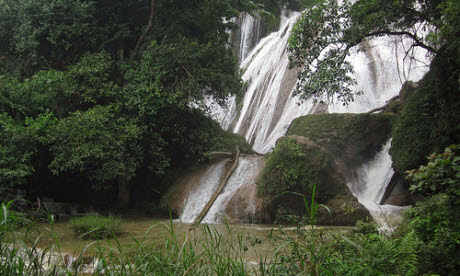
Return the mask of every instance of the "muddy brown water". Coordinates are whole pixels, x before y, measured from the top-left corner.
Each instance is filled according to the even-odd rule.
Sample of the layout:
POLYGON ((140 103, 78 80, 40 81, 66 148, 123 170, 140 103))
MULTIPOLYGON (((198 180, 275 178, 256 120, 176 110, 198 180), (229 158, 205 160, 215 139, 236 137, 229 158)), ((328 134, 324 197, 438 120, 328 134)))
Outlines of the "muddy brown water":
MULTIPOLYGON (((177 219, 172 221, 165 219, 143 218, 125 219, 122 224, 122 233, 117 235, 116 239, 108 239, 99 242, 99 246, 94 240, 88 240, 80 239, 74 233, 72 229, 67 222, 55 222, 52 228, 49 223, 45 222, 36 223, 29 231, 23 229, 14 234, 17 239, 27 240, 29 245, 38 240, 37 247, 42 248, 49 248, 58 242, 62 252, 70 253, 77 256, 84 250, 86 256, 96 252, 98 246, 105 248, 117 248, 117 242, 122 247, 124 252, 129 252, 134 250, 136 246, 136 241, 140 242, 144 241, 146 244, 155 246, 160 244, 171 238, 171 226, 180 243, 187 237, 189 241, 196 240, 201 240, 210 236, 203 236, 203 225, 193 230, 189 231, 191 224, 180 223, 177 219)), ((257 261, 261 256, 266 257, 272 256, 276 249, 286 242, 284 239, 276 239, 272 238, 280 235, 279 229, 283 229, 284 237, 290 236, 294 238, 296 226, 283 226, 256 224, 234 224, 230 225, 220 224, 209 224, 210 229, 222 235, 223 238, 229 240, 229 234, 234 240, 239 235, 243 243, 247 248, 246 256, 249 261, 257 261), (259 241, 253 247, 254 241, 259 241)), ((321 227, 321 229, 327 229, 338 230, 348 232, 352 230, 352 227, 321 227)))

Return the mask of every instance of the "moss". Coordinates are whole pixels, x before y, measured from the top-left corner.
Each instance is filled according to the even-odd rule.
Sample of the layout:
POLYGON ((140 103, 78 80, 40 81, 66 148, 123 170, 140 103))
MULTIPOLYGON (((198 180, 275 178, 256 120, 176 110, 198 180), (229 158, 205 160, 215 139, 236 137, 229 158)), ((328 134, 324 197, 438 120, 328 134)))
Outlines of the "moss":
POLYGON ((403 104, 399 101, 391 101, 385 108, 384 112, 387 113, 400 114, 403 108, 403 104))
POLYGON ((258 189, 258 195, 264 197, 264 204, 272 218, 276 218, 278 222, 287 222, 286 215, 301 216, 305 214, 305 207, 301 197, 290 193, 279 195, 285 191, 294 192, 304 194, 310 201, 313 186, 316 184, 316 192, 315 201, 321 203, 325 203, 335 195, 348 192, 345 183, 344 179, 341 175, 336 173, 334 160, 327 150, 321 148, 303 137, 297 137, 294 136, 285 138, 279 142, 272 153, 268 155, 266 165, 261 174, 258 189))
POLYGON ((291 124, 286 134, 290 135, 294 134, 306 137, 330 151, 336 157, 354 163, 361 163, 365 160, 373 156, 382 144, 390 138, 392 129, 397 117, 393 114, 332 114, 310 115, 297 118, 291 124))
POLYGON ((212 140, 212 144, 210 150, 212 152, 234 152, 237 144, 241 153, 245 153, 249 154, 254 153, 251 146, 247 142, 243 136, 227 131, 223 130, 219 128, 216 131, 215 135, 212 140))
POLYGON ((393 139, 390 151, 393 161, 393 166, 397 172, 402 173, 407 170, 413 169, 425 163, 425 157, 433 152, 438 152, 450 144, 460 142, 460 106, 459 79, 460 65, 458 59, 455 54, 443 53, 442 51, 432 63, 430 70, 410 96, 406 99, 404 108, 396 125, 393 131, 393 139))

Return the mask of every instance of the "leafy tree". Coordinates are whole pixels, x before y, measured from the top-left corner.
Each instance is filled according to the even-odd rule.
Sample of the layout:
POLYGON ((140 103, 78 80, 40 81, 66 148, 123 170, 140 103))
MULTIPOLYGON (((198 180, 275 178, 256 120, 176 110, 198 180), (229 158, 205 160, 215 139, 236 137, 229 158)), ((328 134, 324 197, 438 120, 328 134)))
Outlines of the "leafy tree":
POLYGON ((39 152, 39 148, 48 144, 48 135, 53 128, 56 122, 55 118, 49 111, 34 118, 26 118, 24 123, 20 121, 15 120, 7 114, 0 114, 0 192, 19 187, 24 187, 29 177, 38 169, 35 161, 39 152))
POLYGON ((17 73, 21 75, 31 76, 36 70, 54 68, 62 69, 81 55, 85 50, 94 46, 94 41, 89 40, 94 29, 94 20, 95 10, 93 1, 69 0, 56 1, 52 0, 37 1, 31 0, 5 0, 0 3, 0 36, 1 40, 0 53, 3 57, 1 63, 16 63, 17 73))
POLYGON ((51 149, 55 159, 49 164, 54 174, 59 174, 65 172, 78 172, 86 175, 93 181, 96 189, 111 188, 110 183, 118 183, 119 203, 123 206, 129 203, 129 182, 134 176, 142 161, 142 153, 140 143, 142 129, 137 125, 136 120, 128 117, 119 117, 112 106, 96 106, 84 112, 78 111, 59 121, 55 132, 51 133, 52 144, 51 149))
POLYGON ((422 47, 435 56, 440 47, 447 44, 458 45, 458 40, 460 8, 458 2, 453 0, 442 1, 430 0, 400 0, 396 1, 374 0, 370 1, 364 0, 352 1, 344 0, 340 6, 335 0, 325 0, 313 8, 306 11, 295 26, 289 42, 291 65, 304 68, 299 76, 300 80, 295 91, 303 98, 328 96, 331 100, 334 94, 345 104, 353 99, 353 92, 351 88, 356 82, 349 75, 353 70, 352 66, 346 59, 351 49, 366 39, 381 36, 405 36, 412 39, 413 43, 408 52, 414 47, 422 47))
MULTIPOLYGON (((190 107, 190 103, 201 100, 204 96, 211 97, 222 103, 228 95, 239 93, 241 86, 236 59, 228 46, 228 29, 236 27, 228 19, 237 15, 240 10, 253 11, 258 6, 247 0, 212 1, 126 0, 117 1, 99 0, 45 0, 41 1, 17 0, 0 1, 0 111, 5 130, 0 132, 3 157, 4 167, 11 171, 16 170, 23 183, 30 182, 29 176, 44 175, 33 182, 44 182, 51 172, 62 178, 77 175, 90 180, 95 189, 109 188, 127 196, 121 199, 126 205, 129 200, 129 189, 140 172, 159 175, 164 173, 166 168, 190 165, 200 161, 216 139, 216 125, 204 118, 202 113, 190 107), (43 116, 49 117, 53 124, 48 124, 47 132, 35 134, 27 123, 42 121, 43 116), (6 140, 15 133, 22 138, 6 140)), ((21 181, 1 179, 12 186, 21 181)))

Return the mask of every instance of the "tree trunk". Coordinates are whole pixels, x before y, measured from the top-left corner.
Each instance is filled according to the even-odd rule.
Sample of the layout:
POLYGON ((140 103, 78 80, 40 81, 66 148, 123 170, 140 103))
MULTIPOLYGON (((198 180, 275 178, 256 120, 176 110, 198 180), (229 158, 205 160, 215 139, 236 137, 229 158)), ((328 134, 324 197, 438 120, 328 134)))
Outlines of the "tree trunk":
POLYGON ((148 23, 146 27, 139 38, 136 44, 136 46, 133 53, 132 58, 133 60, 137 56, 138 52, 143 41, 146 35, 152 26, 153 21, 154 11, 155 0, 152 0, 151 2, 151 6, 150 15, 148 23))
POLYGON ((123 175, 120 176, 118 186, 118 204, 119 208, 125 208, 129 207, 130 201, 130 187, 129 182, 127 176, 123 174, 123 175))

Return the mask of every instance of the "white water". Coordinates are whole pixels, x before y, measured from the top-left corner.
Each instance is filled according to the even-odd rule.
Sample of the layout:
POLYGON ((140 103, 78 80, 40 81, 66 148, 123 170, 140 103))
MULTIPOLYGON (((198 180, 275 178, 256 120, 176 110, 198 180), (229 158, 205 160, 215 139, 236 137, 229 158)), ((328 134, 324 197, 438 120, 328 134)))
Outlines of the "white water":
POLYGON ((253 17, 246 12, 241 12, 238 18, 234 19, 234 22, 238 24, 240 27, 236 32, 231 33, 231 38, 234 42, 239 44, 234 46, 237 51, 237 55, 239 62, 240 62, 246 58, 250 52, 259 41, 261 39, 262 33, 261 27, 262 21, 260 16, 253 17), (233 36, 238 36, 236 37, 232 37, 233 36))
MULTIPOLYGON (((288 55, 286 48, 291 29, 301 14, 294 12, 283 12, 279 31, 271 34, 261 40, 241 63, 242 77, 247 84, 247 88, 240 111, 238 111, 235 98, 230 98, 227 107, 223 109, 215 105, 211 108, 213 117, 219 121, 222 127, 244 136, 256 152, 267 153, 273 149, 278 138, 285 134, 290 123, 297 117, 313 113, 316 107, 311 100, 300 103, 298 99, 291 95, 297 81, 297 70, 288 70, 288 55)), ((428 70, 430 61, 426 57, 426 50, 416 48, 409 51, 410 39, 380 37, 363 43, 353 51, 348 59, 353 65, 355 70, 353 77, 358 81, 354 91, 363 91, 364 95, 355 97, 355 101, 346 106, 338 102, 328 104, 326 111, 330 113, 362 113, 383 105, 390 99, 399 93, 403 83, 409 80, 419 81, 428 70), (412 58, 405 55, 409 52, 412 58)), ((390 142, 384 146, 382 151, 370 162, 355 170, 355 177, 349 184, 350 190, 369 211, 378 224, 384 228, 392 227, 396 223, 387 218, 404 208, 393 206, 377 205, 393 173, 391 166, 392 161, 388 153, 390 142)), ((224 196, 222 200, 212 206, 215 210, 204 219, 208 222, 217 222, 224 209, 224 196)), ((247 18, 241 21, 241 29, 245 32, 254 28, 255 24, 247 18)), ((241 39, 240 56, 244 57, 252 46, 246 46, 244 41, 254 41, 250 39, 241 39)), ((239 177, 251 178, 249 174, 244 174, 239 177)), ((226 192, 236 191, 235 186, 226 192)), ((203 206, 207 200, 202 196, 203 206)), ((242 183, 245 178, 242 179, 234 183, 242 183)))
POLYGON ((181 215, 181 221, 192 223, 207 203, 214 193, 218 187, 221 178, 224 172, 226 163, 229 161, 225 160, 211 166, 207 171, 201 178, 197 184, 189 191, 184 208, 181 215))
MULTIPOLYGON (((226 186, 213 205, 206 216, 203 220, 203 222, 210 223, 217 223, 222 222, 225 218, 225 210, 229 201, 231 198, 239 188, 245 185, 257 185, 254 179, 254 175, 258 174, 261 170, 262 157, 240 157, 239 164, 235 171, 229 179, 226 186)), ((247 216, 254 217, 255 208, 253 203, 249 202, 248 206, 244 212, 244 215, 247 216)))
MULTIPOLYGON (((210 223, 217 223, 222 222, 225 217, 225 210, 230 199, 239 188, 245 185, 257 185, 254 178, 261 170, 263 157, 240 157, 239 164, 229 179, 227 184, 210 209, 207 215, 204 217, 203 222, 210 223)), ((228 160, 224 160, 210 167, 206 173, 201 178, 193 189, 191 189, 187 197, 187 201, 181 216, 181 221, 191 224, 208 202, 219 185, 221 178, 225 172, 225 166, 228 160)), ((250 201, 243 215, 253 217, 255 209, 250 201)))
POLYGON ((398 225, 402 219, 402 212, 408 208, 392 205, 379 205, 379 204, 394 173, 392 166, 391 156, 389 154, 389 150, 391 146, 391 138, 376 155, 373 159, 354 170, 352 179, 348 184, 350 190, 360 203, 364 205, 369 211, 372 217, 381 229, 390 229, 398 225))
MULTIPOLYGON (((231 98, 226 109, 217 109, 213 112, 214 116, 224 128, 230 128, 232 120, 236 120, 236 125, 232 128, 233 132, 243 135, 258 153, 267 153, 273 149, 277 139, 284 135, 289 125, 295 118, 312 113, 314 109, 313 101, 309 100, 301 103, 296 97, 292 97, 292 91, 296 83, 297 71, 288 69, 288 54, 286 50, 287 42, 293 25, 301 15, 295 12, 289 13, 285 12, 282 17, 280 30, 262 39, 243 62, 240 67, 244 73, 242 77, 248 86, 239 115, 236 106, 235 99, 231 98)), ((354 91, 363 91, 365 95, 355 96, 355 101, 346 106, 339 102, 328 105, 328 113, 362 113, 383 105, 394 96, 398 94, 403 83, 409 80, 416 81, 420 80, 429 68, 429 61, 426 57, 426 50, 415 48, 410 51, 412 58, 406 57, 406 52, 409 48, 411 40, 391 37, 379 37, 367 42, 356 48, 348 58, 353 65, 355 70, 353 77, 358 81, 354 91)))

